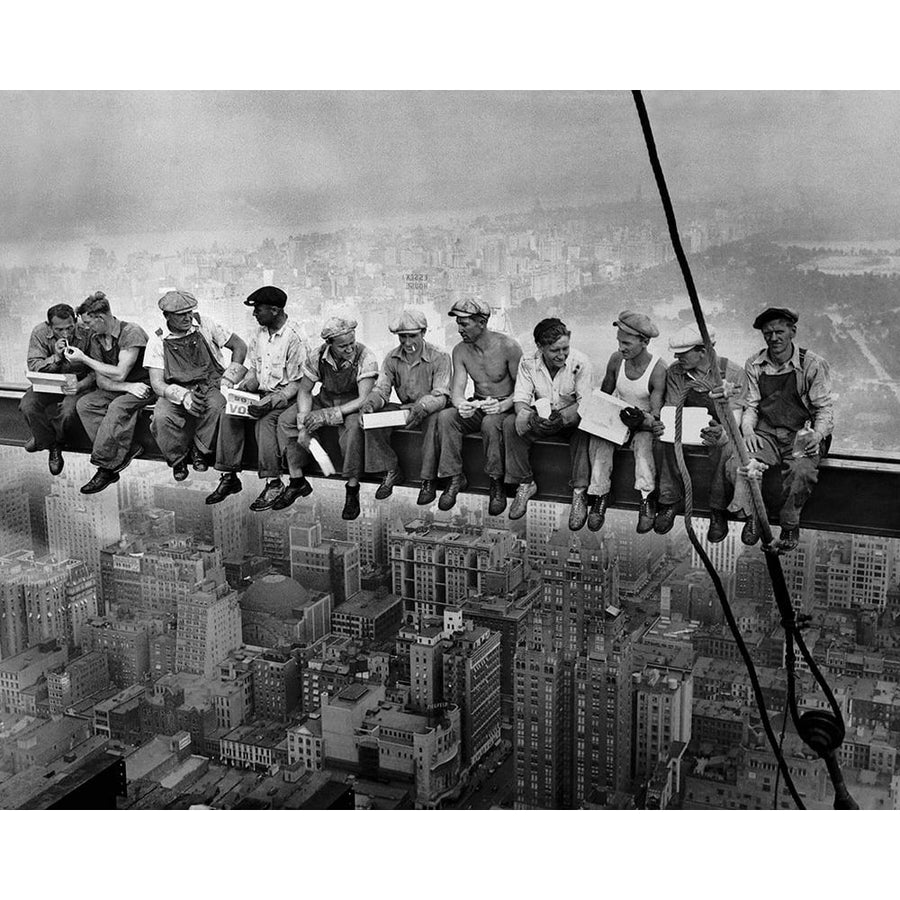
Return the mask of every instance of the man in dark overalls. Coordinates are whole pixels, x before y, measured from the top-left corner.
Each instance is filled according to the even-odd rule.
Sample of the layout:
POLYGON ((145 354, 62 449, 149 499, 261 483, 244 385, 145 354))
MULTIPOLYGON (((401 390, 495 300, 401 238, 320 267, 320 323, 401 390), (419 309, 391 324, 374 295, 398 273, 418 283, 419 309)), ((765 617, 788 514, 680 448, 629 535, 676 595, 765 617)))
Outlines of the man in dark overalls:
MULTIPOLYGON (((748 359, 745 365, 748 385, 747 402, 742 418, 741 429, 750 457, 767 465, 781 464, 783 482, 782 493, 783 503, 780 515, 781 532, 777 545, 779 551, 788 552, 796 548, 799 541, 799 522, 801 511, 817 481, 819 464, 827 448, 833 428, 833 400, 829 367, 822 357, 795 344, 797 313, 787 308, 767 308, 752 324, 762 332, 767 348, 748 359)), ((751 545, 759 540, 758 523, 754 520, 748 477, 738 473, 731 511, 747 519, 741 537, 744 544, 751 545)))
MULTIPOLYGON (((715 423, 702 430, 701 435, 707 448, 711 471, 709 490, 710 522, 707 539, 711 543, 722 542, 728 534, 727 509, 731 489, 726 480, 726 464, 732 450, 712 395, 711 360, 697 326, 689 324, 671 337, 668 343, 676 361, 666 369, 665 406, 705 408, 715 423)), ((660 441, 661 453, 659 471, 658 508, 654 523, 654 531, 659 534, 666 534, 673 526, 679 504, 683 501, 683 484, 676 460, 674 444, 660 441)), ((719 372, 727 387, 730 408, 739 426, 746 390, 746 380, 744 370, 724 357, 717 357, 719 372)), ((715 345, 715 330, 709 329, 710 340, 715 345)))
POLYGON ((79 397, 76 407, 83 426, 92 441, 91 463, 97 467, 97 473, 79 490, 86 494, 98 493, 119 480, 119 474, 142 450, 141 445, 135 442, 134 435, 139 411, 153 402, 155 398, 149 383, 149 374, 143 362, 144 353, 148 338, 146 332, 137 324, 120 320, 112 315, 108 299, 102 291, 96 291, 75 310, 92 333, 88 354, 70 345, 64 352, 72 363, 83 363, 96 373, 97 389, 79 397))
POLYGON ((208 317, 196 314, 197 300, 188 292, 175 290, 165 293, 157 302, 167 322, 168 334, 159 329, 149 338, 144 360, 150 374, 150 382, 158 398, 154 411, 151 431, 176 480, 181 482, 188 476, 188 462, 197 471, 208 470, 207 457, 213 452, 220 414, 225 405, 225 399, 220 388, 232 386, 247 374, 243 364, 247 348, 243 340, 208 317), (225 368, 221 352, 223 346, 232 352, 231 364, 225 368))
POLYGON ((320 331, 324 343, 309 352, 303 371, 296 403, 280 416, 278 424, 281 443, 285 446, 290 482, 273 504, 274 509, 284 509, 300 496, 306 495, 312 490, 303 474, 303 467, 309 461, 309 438, 321 428, 328 426, 337 428, 343 460, 342 475, 347 480, 345 504, 342 513, 343 520, 354 520, 360 515, 359 480, 364 470, 364 438, 358 412, 375 384, 378 373, 378 362, 371 350, 356 341, 356 320, 332 316, 320 331), (321 384, 320 392, 314 398, 311 393, 317 382, 321 384))

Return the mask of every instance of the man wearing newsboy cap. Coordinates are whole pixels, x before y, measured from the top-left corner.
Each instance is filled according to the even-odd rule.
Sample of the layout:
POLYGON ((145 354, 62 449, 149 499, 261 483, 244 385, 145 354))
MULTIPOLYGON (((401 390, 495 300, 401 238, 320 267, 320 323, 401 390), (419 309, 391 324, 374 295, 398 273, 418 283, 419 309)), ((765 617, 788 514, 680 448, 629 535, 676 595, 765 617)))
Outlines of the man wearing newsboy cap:
POLYGON ((196 312, 197 299, 187 291, 173 290, 165 293, 157 303, 166 321, 167 331, 159 329, 149 337, 144 357, 153 390, 158 398, 154 409, 151 431, 176 480, 183 481, 188 475, 188 463, 192 464, 195 471, 207 471, 208 456, 214 452, 217 427, 225 399, 220 388, 240 381, 247 372, 243 364, 247 350, 245 342, 237 335, 228 331, 210 317, 196 312), (226 369, 222 354, 223 347, 231 352, 231 361, 226 369))
MULTIPOLYGON (((819 464, 828 446, 833 428, 833 401, 830 371, 827 362, 812 351, 799 347, 795 339, 799 315, 790 308, 769 307, 756 317, 753 327, 761 332, 767 347, 747 360, 745 367, 748 385, 747 403, 742 416, 741 429, 750 457, 768 466, 779 464, 782 472, 781 534, 775 546, 781 552, 790 552, 798 546, 800 514, 817 481, 819 464)), ((759 527, 754 517, 747 475, 738 473, 731 511, 747 520, 740 538, 751 546, 759 540, 759 527)))
MULTIPOLYGON (((389 325, 389 331, 397 336, 398 345, 384 360, 377 382, 360 409, 361 414, 402 409, 408 410, 405 428, 422 428, 422 462, 420 472, 422 482, 418 502, 423 506, 435 498, 434 481, 437 469, 436 440, 437 413, 446 406, 450 392, 451 364, 449 355, 425 340, 428 323, 424 313, 415 309, 403 309, 389 325), (390 402, 392 391, 396 392, 400 405, 390 402)), ((375 494, 376 499, 384 499, 391 495, 394 486, 403 479, 397 456, 390 443, 393 427, 369 429, 365 431, 366 471, 382 473, 382 482, 375 494)))
MULTIPOLYGON (((243 303, 253 307, 253 314, 258 326, 251 335, 245 362, 247 373, 243 380, 232 385, 235 389, 259 394, 259 400, 248 403, 248 413, 255 421, 255 432, 258 451, 258 475, 267 482, 261 493, 249 506, 252 511, 268 510, 283 490, 281 459, 286 447, 279 441, 278 420, 280 413, 292 404, 298 388, 306 342, 302 327, 285 312, 287 296, 283 290, 274 286, 264 286, 251 293, 243 303)), ((206 504, 214 504, 243 489, 237 473, 241 471, 246 427, 250 422, 244 417, 228 415, 224 411, 220 417, 215 468, 223 474, 217 487, 206 499, 206 504)))

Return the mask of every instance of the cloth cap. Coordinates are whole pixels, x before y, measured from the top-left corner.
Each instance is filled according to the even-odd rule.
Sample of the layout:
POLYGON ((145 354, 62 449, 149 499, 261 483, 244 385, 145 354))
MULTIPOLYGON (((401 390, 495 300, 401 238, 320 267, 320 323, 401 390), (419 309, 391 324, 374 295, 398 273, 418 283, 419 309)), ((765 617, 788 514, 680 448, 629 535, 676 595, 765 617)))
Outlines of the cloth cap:
POLYGON ((320 333, 322 339, 327 341, 356 329, 358 322, 354 319, 336 316, 327 319, 320 333))
POLYGON ((617 320, 613 322, 613 325, 628 333, 640 336, 648 339, 657 337, 660 333, 649 317, 643 314, 632 311, 623 311, 619 316, 617 320))
POLYGON ((417 332, 427 328, 427 318, 422 312, 412 309, 403 309, 397 317, 393 320, 389 326, 389 331, 396 334, 407 332, 417 332))
POLYGON ((248 306, 267 305, 284 309, 287 301, 287 294, 281 289, 274 286, 264 286, 250 293, 243 304, 248 306))
POLYGON ((455 301, 447 315, 457 317, 467 317, 477 315, 481 315, 485 317, 490 317, 491 313, 491 309, 489 305, 480 299, 470 298, 466 298, 455 301))
MULTIPOLYGON (((683 353, 699 346, 703 346, 703 340, 699 328, 696 324, 691 324, 680 329, 673 335, 669 338, 668 343, 669 349, 675 353, 683 353)), ((715 329, 708 328, 709 336, 712 343, 715 344, 715 329)))
POLYGON ((799 320, 799 314, 788 308, 783 308, 769 307, 757 316, 753 323, 754 329, 761 329, 768 322, 778 319, 783 319, 789 322, 793 325, 799 320))
POLYGON ((159 308, 165 313, 180 313, 189 311, 194 309, 198 306, 198 302, 194 296, 189 292, 178 290, 173 290, 165 293, 158 301, 159 308))

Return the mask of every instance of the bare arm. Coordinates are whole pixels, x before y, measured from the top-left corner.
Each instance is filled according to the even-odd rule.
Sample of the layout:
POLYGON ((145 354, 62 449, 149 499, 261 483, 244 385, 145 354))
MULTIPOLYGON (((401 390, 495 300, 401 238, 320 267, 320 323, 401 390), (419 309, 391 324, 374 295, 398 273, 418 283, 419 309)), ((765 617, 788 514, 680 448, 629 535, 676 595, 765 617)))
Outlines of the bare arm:
POLYGON ((460 349, 462 345, 458 344, 453 350, 452 355, 453 373, 451 382, 450 399, 453 406, 458 408, 466 402, 465 392, 468 376, 468 372, 460 349))
POLYGON ((136 361, 139 353, 140 347, 129 347, 120 350, 118 360, 114 366, 87 356, 77 348, 69 347, 66 352, 66 356, 73 362, 81 362, 96 373, 98 377, 98 385, 109 390, 116 390, 116 388, 107 387, 101 382, 101 378, 111 383, 115 382, 122 384, 136 361))
POLYGON ((298 392, 296 396, 298 411, 298 419, 302 420, 305 416, 312 408, 312 391, 315 384, 309 377, 304 375, 298 384, 298 392))
POLYGON ((233 332, 224 346, 231 351, 231 362, 243 364, 246 358, 247 352, 247 344, 236 334, 233 332))
POLYGON ((621 360, 621 354, 617 351, 610 356, 601 386, 601 391, 611 395, 615 389, 617 370, 621 360))
POLYGON ((358 383, 359 397, 340 405, 340 410, 344 416, 357 412, 371 392, 376 382, 375 377, 361 379, 358 383))
POLYGON ((667 368, 665 363, 661 360, 658 360, 655 365, 649 381, 650 395, 650 413, 655 419, 659 416, 664 400, 665 394, 666 372, 667 368))
MULTIPOLYGON (((514 390, 520 362, 522 357, 522 350, 520 345, 514 341, 510 341, 508 345, 507 354, 507 370, 513 385, 514 390)), ((499 412, 502 413, 508 412, 514 409, 514 394, 512 391, 510 396, 499 402, 499 412)))

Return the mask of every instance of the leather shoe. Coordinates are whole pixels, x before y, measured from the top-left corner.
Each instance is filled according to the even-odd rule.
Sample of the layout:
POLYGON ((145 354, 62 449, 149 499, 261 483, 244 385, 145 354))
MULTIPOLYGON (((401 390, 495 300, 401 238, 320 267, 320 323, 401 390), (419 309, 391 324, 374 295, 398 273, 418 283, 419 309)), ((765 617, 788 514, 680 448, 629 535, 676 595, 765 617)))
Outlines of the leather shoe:
POLYGON ((398 469, 386 471, 380 484, 375 493, 375 498, 379 500, 385 499, 392 494, 394 486, 403 481, 403 473, 398 469))
POLYGON ((118 473, 108 469, 99 468, 94 476, 85 484, 80 488, 80 492, 84 494, 91 494, 100 492, 113 483, 118 482, 120 477, 118 473))
POLYGON ((313 488, 305 477, 302 476, 298 478, 291 478, 289 483, 272 502, 271 508, 275 510, 285 509, 294 503, 298 498, 305 497, 312 493, 313 488))
POLYGON ((50 473, 55 476, 59 475, 62 471, 64 467, 64 461, 60 446, 54 446, 49 449, 49 457, 48 464, 50 473))
POLYGON ((662 535, 668 533, 673 527, 677 515, 675 504, 659 504, 658 508, 654 521, 653 530, 658 534, 662 535))
POLYGON ((226 472, 221 476, 219 484, 213 492, 206 497, 205 502, 209 506, 223 501, 230 495, 242 491, 242 484, 236 473, 230 472, 226 472))
POLYGON ((271 508, 275 500, 283 492, 283 485, 280 479, 271 479, 267 483, 260 494, 249 506, 251 511, 263 511, 271 508))
POLYGON ((423 506, 428 505, 433 502, 436 496, 436 491, 433 479, 424 479, 422 483, 417 499, 417 505, 423 506))
POLYGON ((361 512, 359 499, 360 489, 359 485, 354 486, 346 485, 346 494, 344 507, 342 511, 342 519, 350 521, 357 519, 361 512))
POLYGON ((36 440, 32 435, 26 442, 23 446, 24 450, 29 453, 33 453, 38 452, 39 448, 36 440))
POLYGON ((467 480, 465 475, 457 475, 452 476, 447 486, 442 493, 438 501, 439 510, 446 511, 452 508, 455 504, 459 492, 463 490, 467 487, 467 480))
POLYGON ((515 520, 522 518, 526 514, 528 501, 537 493, 536 483, 532 482, 524 482, 518 485, 515 496, 509 511, 509 520, 515 520))
POLYGON ((786 553, 794 551, 798 547, 800 536, 800 530, 798 526, 790 527, 782 526, 777 545, 777 549, 779 553, 786 553))
POLYGON ((600 530, 603 526, 605 522, 605 514, 607 509, 609 498, 609 494, 607 493, 601 496, 594 496, 591 503, 587 521, 588 530, 595 532, 600 530))
POLYGON ((656 502, 652 495, 642 498, 642 501, 639 510, 639 514, 636 532, 640 534, 644 534, 653 530, 656 516, 656 502))
POLYGON ((205 454, 198 448, 195 445, 192 449, 191 458, 191 465, 194 471, 201 472, 207 471, 209 467, 205 454))
POLYGON ((568 526, 570 530, 575 531, 580 530, 586 523, 588 514, 588 510, 585 490, 573 490, 568 526))
POLYGON ((751 515, 745 522, 741 532, 741 539, 742 543, 748 546, 754 546, 760 539, 760 534, 755 517, 751 515))
MULTIPOLYGON (((492 516, 501 516, 507 507, 507 499, 504 488, 503 481, 498 478, 491 478, 489 488, 489 500, 488 513, 492 516)), ((533 490, 528 495, 529 498, 538 492, 532 481, 533 490)), ((524 514, 524 507, 521 513, 524 514)))
POLYGON ((718 509, 710 509, 710 523, 707 535, 707 541, 710 543, 717 543, 721 542, 727 537, 729 528, 727 519, 724 510, 718 509))
POLYGON ((183 459, 173 465, 173 477, 175 481, 180 482, 184 481, 189 476, 187 459, 183 459))

